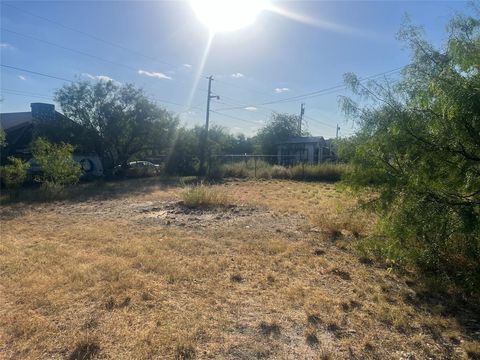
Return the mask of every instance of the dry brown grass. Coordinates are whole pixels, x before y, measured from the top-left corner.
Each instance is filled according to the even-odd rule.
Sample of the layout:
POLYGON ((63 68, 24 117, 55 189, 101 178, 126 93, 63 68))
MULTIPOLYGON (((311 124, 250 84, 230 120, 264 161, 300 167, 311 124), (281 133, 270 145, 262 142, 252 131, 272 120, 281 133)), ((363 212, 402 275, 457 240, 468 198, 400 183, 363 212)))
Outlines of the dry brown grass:
POLYGON ((229 199, 227 195, 223 190, 213 186, 207 186, 203 184, 190 187, 182 193, 183 204, 190 208, 205 208, 218 207, 225 206, 229 204, 229 199))
MULTIPOLYGON (((455 317, 446 315, 442 307, 435 310, 416 302, 415 294, 401 278, 380 268, 360 264, 355 255, 334 242, 314 218, 320 212, 337 224, 341 232, 348 229, 348 224, 334 220, 354 211, 356 204, 347 194, 337 191, 333 185, 279 181, 248 182, 227 183, 215 186, 237 204, 253 206, 257 211, 243 213, 235 208, 227 220, 215 220, 221 210, 207 210, 193 226, 161 222, 155 212, 143 212, 144 207, 154 208, 167 201, 177 202, 185 188, 150 185, 144 193, 83 201, 10 205, 2 207, 0 257, 0 359, 74 359, 78 358, 127 359, 182 359, 205 358, 249 359, 259 358, 346 359, 352 358, 381 359, 418 358, 465 359, 478 353, 478 342, 455 317)), ((186 223, 200 216, 194 212, 186 223)))

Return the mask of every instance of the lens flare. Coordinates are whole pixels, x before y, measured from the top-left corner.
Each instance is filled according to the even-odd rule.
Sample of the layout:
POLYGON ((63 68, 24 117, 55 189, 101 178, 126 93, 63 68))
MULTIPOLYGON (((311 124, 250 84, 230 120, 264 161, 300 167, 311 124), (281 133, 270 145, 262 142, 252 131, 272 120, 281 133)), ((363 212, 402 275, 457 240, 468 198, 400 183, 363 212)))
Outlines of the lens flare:
POLYGON ((236 30, 249 25, 253 23, 261 11, 265 9, 266 5, 266 1, 260 0, 191 0, 190 3, 197 17, 202 23, 208 27, 211 32, 223 32, 236 30))

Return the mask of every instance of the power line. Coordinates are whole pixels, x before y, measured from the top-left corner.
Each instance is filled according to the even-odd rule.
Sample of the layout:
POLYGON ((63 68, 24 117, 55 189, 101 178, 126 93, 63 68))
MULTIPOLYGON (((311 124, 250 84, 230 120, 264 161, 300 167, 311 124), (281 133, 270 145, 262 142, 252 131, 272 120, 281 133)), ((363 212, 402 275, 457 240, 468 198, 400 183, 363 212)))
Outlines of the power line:
POLYGON ((234 102, 231 104, 225 103, 225 105, 234 105, 233 107, 216 109, 218 111, 236 110, 245 109, 245 108, 250 106, 252 107, 256 107, 262 109, 267 110, 274 113, 278 113, 278 111, 264 106, 259 105, 255 105, 244 103, 238 102, 237 100, 227 96, 222 95, 222 99, 229 99, 234 102))
POLYGON ((326 123, 325 123, 310 116, 304 114, 304 117, 310 120, 318 123, 325 126, 334 128, 336 127, 330 124, 326 123))
MULTIPOLYGON (((305 115, 303 115, 307 118, 324 126, 335 128, 335 126, 328 124, 309 116, 305 115)), ((232 110, 236 110, 245 109, 245 106, 249 107, 247 106, 249 105, 245 105, 243 106, 239 106, 235 107, 225 108, 216 109, 217 112, 221 111, 232 110)), ((273 109, 261 106, 258 108, 267 110, 278 114, 279 112, 273 109)), ((231 105, 233 104, 228 104, 228 102, 220 101, 216 102, 221 103, 227 105, 231 105)), ((221 97, 230 99, 229 97, 223 96, 221 97)))
MULTIPOLYGON (((5 67, 6 68, 24 72, 55 79, 58 80, 69 82, 74 82, 73 80, 64 78, 43 73, 23 68, 21 68, 4 64, 0 64, 1 67, 5 67)), ((151 98, 157 101, 165 103, 182 107, 186 107, 184 106, 186 105, 175 102, 169 100, 161 99, 155 96, 148 96, 151 98)), ((9 89, 3 89, 9 91, 24 92, 24 91, 9 89)), ((189 109, 196 108, 202 110, 197 106, 191 106, 187 108, 189 109)), ((37 95, 41 96, 45 96, 43 95, 37 94, 37 95)), ((30 96, 33 96, 33 92, 32 95, 30 96)))
MULTIPOLYGON (((238 102, 226 101, 216 101, 216 103, 217 103, 229 106, 231 107, 226 108, 221 108, 215 110, 217 111, 238 110, 248 110, 249 105, 247 104, 242 104, 238 102), (237 106, 237 105, 241 105, 242 106, 237 106)), ((262 107, 259 109, 264 110, 266 110, 270 112, 276 112, 275 110, 262 107)), ((233 99, 222 94, 222 99, 226 98, 229 99, 233 99)))
MULTIPOLYGON (((277 101, 268 102, 257 104, 260 105, 267 105, 276 103, 280 103, 296 101, 301 100, 308 98, 313 97, 324 95, 325 92, 344 89, 347 87, 344 83, 327 88, 318 90, 300 95, 295 96, 277 100, 277 101)), ((397 68, 387 71, 369 76, 360 79, 360 81, 363 81, 371 79, 391 73, 398 72, 406 66, 404 66, 397 68)), ((251 105, 254 106, 256 105, 251 105)))
POLYGON ((35 95, 42 96, 46 96, 45 94, 41 94, 33 92, 29 92, 27 91, 14 89, 6 88, 0 88, 0 91, 6 91, 22 93, 29 95, 35 95))
MULTIPOLYGON (((258 108, 262 108, 275 113, 278 111, 264 106, 265 105, 292 102, 322 95, 326 95, 339 90, 345 89, 346 85, 337 85, 332 87, 304 94, 291 97, 263 103, 250 105, 245 104, 239 107, 217 109, 216 112, 220 111, 244 109, 249 106, 254 106, 258 108)), ((33 16, 52 23, 63 28, 80 33, 93 39, 122 49, 150 59, 167 65, 174 66, 174 65, 143 54, 136 51, 85 32, 62 24, 53 20, 37 15, 9 4, 3 4, 33 16)), ((16 35, 28 38, 53 46, 98 60, 124 67, 136 71, 134 67, 114 61, 110 60, 82 51, 71 48, 45 40, 29 35, 19 33, 10 29, 2 28, 2 30, 12 33, 16 35)), ((17 68, 12 66, 1 64, 4 67, 61 80, 71 82, 72 80, 62 78, 25 69, 17 68)), ((219 82, 232 86, 249 91, 261 94, 268 94, 258 91, 245 88, 239 85, 220 80, 219 82)), ((404 67, 402 67, 377 74, 361 79, 361 81, 391 73, 398 71, 404 67)), ((174 105, 183 107, 184 105, 161 99, 157 100, 174 105)), ((312 120, 327 126, 331 126, 318 120, 308 117, 312 120)), ((233 118, 234 117, 223 114, 222 115, 233 118)), ((243 118, 241 121, 245 121, 243 118)))
POLYGON ((79 50, 71 48, 52 42, 35 37, 30 35, 24 34, 2 27, 1 30, 7 32, 23 37, 44 43, 48 45, 56 47, 65 50, 69 51, 85 56, 101 61, 105 62, 126 68, 137 72, 137 69, 129 65, 110 60, 79 50))
MULTIPOLYGON (((91 38, 95 40, 132 53, 157 62, 174 67, 178 66, 176 65, 142 53, 124 46, 72 27, 63 24, 59 22, 33 13, 10 4, 4 3, 4 5, 25 13, 29 15, 43 20, 65 29, 78 33, 91 38)), ((262 103, 251 105, 252 106, 259 107, 262 105, 266 105, 278 103, 285 103, 328 94, 331 93, 326 91, 336 91, 345 89, 347 87, 342 84, 304 94, 282 99, 262 103)), ((136 69, 128 65, 106 59, 78 50, 70 48, 31 36, 23 34, 7 29, 3 29, 3 30, 38 41, 70 51, 77 53, 106 62, 131 69, 136 71, 136 69)), ((254 93, 265 95, 271 97, 271 94, 248 88, 222 80, 218 80, 216 81, 254 93)), ((384 72, 361 79, 360 81, 362 81, 379 76, 398 71, 404 67, 400 67, 389 71, 384 72)), ((228 110, 226 109, 218 109, 218 111, 222 110, 228 110)), ((231 110, 236 110, 232 108, 231 110)), ((271 111, 275 110, 269 109, 271 111)))
MULTIPOLYGON (((153 61, 176 68, 178 65, 173 64, 149 55, 145 54, 122 45, 89 33, 63 24, 62 23, 33 13, 10 4, 4 3, 4 5, 37 18, 55 25, 61 28, 78 33, 105 44, 112 46, 153 61)), ((222 80, 216 80, 216 81, 224 84, 242 89, 249 92, 265 95, 272 98, 272 94, 256 90, 222 80)), ((54 44, 44 40, 36 39, 36 40, 44 42, 54 46, 60 47, 64 49, 81 53, 81 51, 64 47, 61 45, 54 44)), ((28 37, 30 36, 17 33, 18 35, 28 37)), ((110 60, 100 59, 103 61, 111 62, 110 60)), ((91 56, 93 55, 84 53, 83 55, 91 56)), ((204 72, 201 76, 208 76, 204 72)), ((9 31, 16 34, 12 30, 9 31)), ((122 63, 121 66, 125 66, 122 63)))
MULTIPOLYGON (((46 40, 30 35, 26 34, 20 33, 16 31, 2 27, 1 30, 12 34, 39 42, 64 50, 66 50, 78 54, 89 57, 93 59, 105 62, 111 64, 123 67, 136 72, 137 68, 131 66, 126 64, 120 63, 120 62, 107 59, 101 57, 84 51, 72 48, 46 40)), ((224 81, 220 81, 223 83, 229 85, 238 87, 238 86, 224 81)), ((98 37, 94 37, 95 39, 99 39, 98 37)), ((245 90, 249 91, 248 89, 245 90)))
POLYGON ((60 77, 47 74, 31 70, 26 69, 4 64, 0 64, 1 67, 7 68, 15 70, 33 74, 37 75, 51 78, 68 82, 74 82, 73 80, 60 77))
POLYGON ((214 110, 210 110, 210 111, 219 115, 233 119, 244 122, 251 123, 257 125, 262 125, 257 122, 240 118, 238 117, 226 114, 220 113, 214 110))
POLYGON ((63 24, 57 21, 41 16, 7 3, 3 3, 2 5, 10 7, 17 10, 25 13, 33 17, 35 17, 51 23, 62 28, 78 33, 91 38, 95 40, 103 43, 129 52, 148 59, 154 61, 167 65, 175 67, 176 65, 163 61, 151 56, 142 53, 124 46, 102 38, 92 34, 83 31, 63 24))
MULTIPOLYGON (((174 64, 140 52, 129 48, 120 44, 111 41, 78 29, 63 24, 59 22, 33 13, 29 11, 25 10, 13 5, 5 3, 4 5, 17 10, 18 11, 23 12, 33 17, 35 17, 55 25, 61 28, 66 29, 70 31, 75 32, 88 37, 94 40, 101 42, 110 46, 115 47, 150 60, 166 65, 173 67, 179 66, 174 64)), ((216 81, 224 84, 242 89, 252 92, 266 95, 271 97, 271 94, 263 93, 259 91, 255 90, 249 89, 245 87, 222 80, 216 80, 216 81)), ((54 46, 58 46, 72 51, 76 51, 76 50, 63 47, 63 46, 51 43, 40 39, 35 40, 40 41, 47 43, 54 46)), ((21 36, 30 37, 29 35, 20 34, 10 30, 6 30, 21 36)), ((200 75, 206 76, 206 74, 202 74, 200 75)), ((108 60, 103 60, 104 61, 110 61, 108 60)))
POLYGON ((257 90, 255 90, 236 84, 222 80, 217 80, 218 82, 234 87, 238 88, 242 90, 258 94, 272 98, 272 94, 257 90))
POLYGON ((8 90, 1 90, 1 93, 4 94, 4 93, 6 94, 18 96, 33 98, 38 98, 52 101, 54 100, 50 97, 45 96, 41 95, 30 94, 21 92, 17 92, 8 90))

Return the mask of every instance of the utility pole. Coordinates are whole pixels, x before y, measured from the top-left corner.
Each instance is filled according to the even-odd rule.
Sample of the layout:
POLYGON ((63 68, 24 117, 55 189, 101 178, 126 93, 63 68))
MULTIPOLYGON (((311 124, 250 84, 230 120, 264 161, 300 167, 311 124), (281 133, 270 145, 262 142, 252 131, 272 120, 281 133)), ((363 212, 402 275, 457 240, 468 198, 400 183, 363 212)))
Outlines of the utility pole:
POLYGON ((300 137, 302 133, 302 126, 303 118, 305 111, 305 103, 301 103, 301 107, 299 121, 298 126, 299 132, 300 137))
POLYGON ((336 139, 338 139, 338 136, 340 128, 338 124, 337 123, 336 130, 336 139))
POLYGON ((200 173, 201 175, 205 174, 205 156, 207 152, 208 144, 209 117, 210 113, 210 102, 212 98, 220 99, 220 96, 213 96, 211 93, 211 84, 213 80, 213 76, 212 75, 207 78, 208 80, 207 106, 206 107, 206 120, 203 138, 202 141, 200 153, 200 173))

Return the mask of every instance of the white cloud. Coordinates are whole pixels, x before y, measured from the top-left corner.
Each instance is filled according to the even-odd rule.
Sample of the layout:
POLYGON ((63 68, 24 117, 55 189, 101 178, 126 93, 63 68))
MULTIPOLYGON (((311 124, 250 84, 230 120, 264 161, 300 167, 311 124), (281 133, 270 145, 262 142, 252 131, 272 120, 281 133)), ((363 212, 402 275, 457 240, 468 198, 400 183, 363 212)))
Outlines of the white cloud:
POLYGON ((20 75, 18 76, 20 80, 25 81, 28 79, 23 75, 20 75))
POLYGON ((108 76, 104 75, 99 75, 95 76, 95 80, 96 79, 100 81, 104 81, 106 82, 110 81, 115 82, 115 80, 108 76))
POLYGON ((82 76, 88 77, 90 79, 100 81, 104 81, 106 82, 111 81, 114 83, 118 85, 121 84, 121 83, 110 77, 105 75, 94 75, 87 73, 82 73, 82 76))
POLYGON ((238 72, 236 73, 231 74, 231 77, 236 78, 243 78, 244 76, 244 74, 238 72))
POLYGON ((245 107, 244 109, 250 111, 257 111, 257 108, 253 106, 247 106, 249 107, 245 107))
POLYGON ((193 66, 190 64, 185 63, 185 64, 182 65, 187 68, 191 68, 193 66))
POLYGON ((0 43, 0 48, 5 49, 9 49, 13 48, 13 46, 7 43, 1 42, 0 43))
POLYGON ((286 87, 282 87, 284 88, 276 88, 274 89, 275 93, 281 93, 290 91, 290 89, 286 87))
POLYGON ((157 78, 162 80, 164 79, 171 80, 172 78, 163 73, 159 72, 151 72, 143 70, 139 69, 141 70, 138 70, 138 74, 146 76, 151 77, 157 78))

